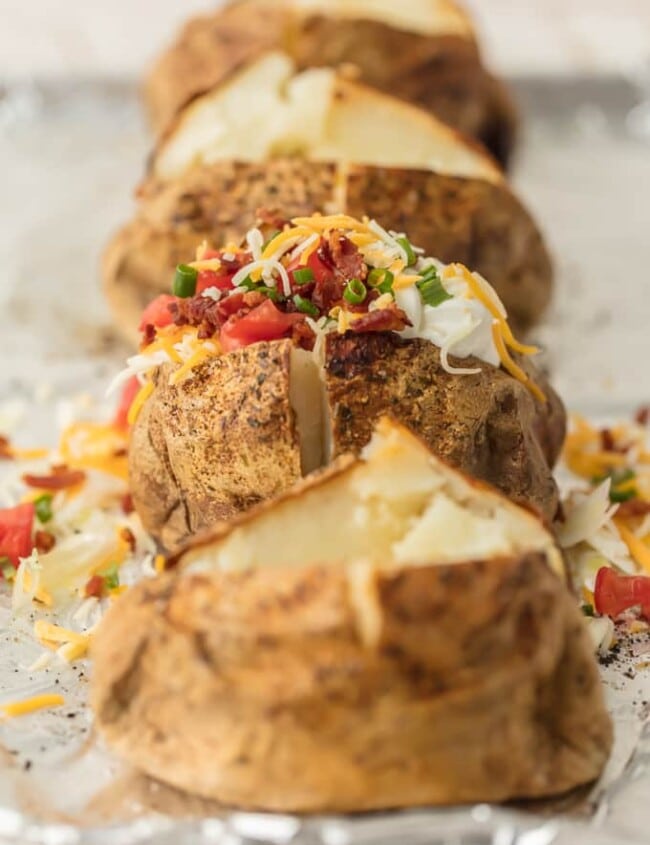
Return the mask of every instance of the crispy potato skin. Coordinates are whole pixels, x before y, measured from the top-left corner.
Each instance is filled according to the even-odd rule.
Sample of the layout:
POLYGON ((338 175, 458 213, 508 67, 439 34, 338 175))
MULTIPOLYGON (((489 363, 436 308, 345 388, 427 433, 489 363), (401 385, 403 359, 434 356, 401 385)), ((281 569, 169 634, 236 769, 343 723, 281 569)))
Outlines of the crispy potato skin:
POLYGON ((213 245, 241 239, 255 222, 255 210, 261 206, 280 208, 287 217, 344 210, 356 216, 366 215, 409 235, 412 241, 443 261, 462 261, 483 274, 501 295, 515 328, 523 330, 538 320, 551 296, 553 268, 541 235, 525 208, 505 184, 491 184, 482 180, 446 176, 428 171, 355 165, 347 168, 333 164, 281 158, 264 163, 224 162, 192 169, 180 179, 169 182, 151 180, 144 185, 136 216, 113 239, 105 251, 103 266, 104 288, 118 328, 130 342, 136 342, 138 322, 144 306, 158 293, 168 292, 175 266, 188 258, 205 238, 213 245))
MULTIPOLYGON (((132 429, 129 453, 130 487, 135 505, 146 529, 170 549, 195 534, 289 488, 301 475, 300 444, 289 396, 290 340, 256 344, 198 366, 180 385, 169 385, 170 367, 156 371, 154 392, 145 404, 132 429)), ((387 413, 416 433, 433 452, 467 473, 490 483, 508 496, 552 519, 558 508, 558 493, 551 469, 560 454, 567 421, 562 403, 547 382, 526 361, 522 364, 540 384, 549 400, 544 404, 536 401, 522 384, 503 371, 475 359, 456 360, 456 365, 480 366, 483 372, 474 376, 448 374, 440 365, 439 350, 428 341, 403 340, 393 333, 354 335, 329 335, 326 346, 325 381, 334 455, 357 454, 369 442, 376 419, 387 413)))
POLYGON ((252 1, 229 5, 219 12, 194 19, 187 23, 176 40, 159 58, 148 75, 144 95, 151 122, 158 133, 165 130, 183 106, 195 96, 224 81, 237 66, 273 49, 282 49, 291 55, 299 69, 321 66, 337 67, 351 65, 366 84, 428 110, 452 126, 484 143, 502 163, 506 164, 514 146, 517 122, 516 109, 504 86, 493 78, 483 67, 477 44, 472 38, 455 35, 430 35, 398 30, 378 21, 336 19, 317 14, 295 19, 279 4, 252 1))
POLYGON ((159 56, 148 74, 143 87, 143 98, 151 124, 157 132, 162 132, 186 103, 195 96, 224 80, 239 66, 255 59, 267 51, 281 48, 288 23, 286 11, 277 3, 267 2, 262 10, 251 11, 250 3, 230 3, 218 12, 192 18, 181 29, 175 42, 159 56))
POLYGON ((424 35, 394 29, 381 22, 369 20, 341 20, 319 15, 306 18, 290 47, 299 68, 307 68, 316 64, 334 67, 350 64, 357 68, 363 82, 390 95, 398 97, 433 113, 451 126, 483 143, 503 165, 507 164, 515 144, 517 121, 516 108, 504 86, 487 73, 482 64, 478 46, 474 40, 456 35, 424 35))
POLYGON ((231 516, 286 489, 301 476, 300 446, 289 395, 290 340, 259 343, 213 359, 195 368, 185 380, 176 385, 169 384, 170 365, 158 368, 154 375, 155 388, 132 427, 129 451, 129 482, 134 504, 145 528, 169 548, 197 530, 231 516))
POLYGON ((138 341, 137 327, 144 306, 160 293, 168 293, 175 266, 193 256, 197 246, 206 238, 213 246, 240 240, 255 223, 256 209, 260 207, 280 208, 290 217, 337 210, 333 204, 336 189, 337 167, 327 163, 308 163, 300 159, 279 159, 271 162, 249 163, 226 162, 190 170, 183 178, 169 182, 149 181, 142 187, 137 215, 111 240, 104 254, 102 271, 105 292, 114 315, 117 329, 131 344, 138 341))
POLYGON ((433 452, 468 474, 488 482, 519 503, 532 505, 548 519, 552 519, 558 508, 558 492, 551 470, 558 457, 564 440, 566 420, 562 403, 545 379, 529 364, 525 364, 548 398, 545 404, 536 401, 526 387, 503 371, 472 358, 455 360, 455 366, 481 367, 481 374, 460 376, 449 374, 441 366, 439 349, 425 340, 403 340, 394 333, 328 335, 326 347, 326 383, 335 456, 350 451, 357 452, 369 441, 375 421, 386 412, 418 434, 433 452))
POLYGON ((344 570, 335 566, 227 573, 169 575, 141 583, 126 593, 110 610, 93 640, 94 673, 91 698, 98 726, 111 747, 139 769, 174 786, 234 806, 286 812, 340 812, 543 797, 558 794, 597 778, 609 754, 612 735, 589 638, 574 600, 539 553, 515 559, 503 558, 374 574, 381 623, 378 643, 363 645, 344 570))
POLYGON ((349 172, 347 195, 348 212, 355 217, 367 214, 391 229, 407 232, 412 242, 423 247, 427 253, 445 262, 461 262, 477 270, 494 286, 506 307, 511 323, 521 330, 527 329, 538 320, 550 301, 553 275, 552 263, 540 232, 527 210, 507 186, 476 179, 466 179, 418 170, 387 168, 352 167, 349 172))

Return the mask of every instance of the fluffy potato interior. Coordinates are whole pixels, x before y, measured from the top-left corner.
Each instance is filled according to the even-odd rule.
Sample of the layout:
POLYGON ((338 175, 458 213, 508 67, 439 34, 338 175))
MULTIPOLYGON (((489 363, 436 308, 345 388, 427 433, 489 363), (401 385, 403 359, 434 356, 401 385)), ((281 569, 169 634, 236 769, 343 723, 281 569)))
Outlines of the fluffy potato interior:
POLYGON ((329 462, 331 449, 327 440, 326 433, 329 429, 329 422, 325 389, 321 369, 310 352, 295 347, 291 354, 289 393, 290 404, 296 416, 296 427, 300 441, 301 463, 302 474, 306 475, 329 462))
POLYGON ((302 14, 323 14, 329 17, 378 21, 394 28, 429 35, 457 35, 470 37, 472 32, 469 20, 459 8, 446 0, 408 0, 400 3, 395 0, 290 0, 292 8, 302 14))
POLYGON ((330 69, 310 69, 295 75, 292 60, 282 52, 271 52, 237 73, 230 80, 197 99, 184 110, 176 126, 160 146, 153 164, 155 176, 166 179, 176 177, 197 162, 211 163, 222 160, 261 161, 270 156, 299 154, 318 160, 428 169, 451 175, 482 178, 491 181, 500 181, 503 175, 490 158, 426 112, 369 88, 341 79, 330 69))
POLYGON ((450 563, 537 551, 545 552, 552 567, 560 574, 563 564, 551 536, 536 517, 513 504, 499 494, 475 484, 433 456, 421 442, 401 426, 383 419, 360 460, 345 469, 328 473, 302 491, 285 496, 242 522, 224 537, 184 556, 185 563, 199 568, 228 570, 275 566, 305 566, 315 564, 349 565, 361 581, 366 567, 372 569, 450 563))

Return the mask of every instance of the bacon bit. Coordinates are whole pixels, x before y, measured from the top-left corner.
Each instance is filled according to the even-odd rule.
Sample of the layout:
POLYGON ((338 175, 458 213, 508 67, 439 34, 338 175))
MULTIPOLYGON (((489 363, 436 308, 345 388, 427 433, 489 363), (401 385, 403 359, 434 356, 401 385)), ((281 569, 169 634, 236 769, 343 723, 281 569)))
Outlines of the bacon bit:
POLYGON ((286 219, 279 208, 260 207, 255 212, 256 225, 259 227, 268 227, 269 231, 282 231, 286 226, 290 225, 290 221, 286 219))
POLYGON ((157 334, 157 330, 155 326, 150 323, 146 323, 142 330, 142 338, 140 344, 140 351, 144 350, 144 349, 150 345, 156 340, 157 334))
POLYGON ((312 351, 315 345, 316 335, 307 323, 304 320, 293 325, 291 337, 294 344, 298 347, 308 351, 312 351))
POLYGON ((369 312, 365 315, 354 321, 349 325, 349 330, 356 333, 363 332, 398 331, 402 330, 411 324, 407 316, 404 311, 396 307, 390 307, 383 309, 379 309, 369 312))
POLYGON ((56 545, 56 538, 52 533, 42 530, 37 530, 34 535, 34 544, 38 552, 43 554, 49 552, 56 545))
POLYGON ((40 476, 29 474, 23 474, 22 479, 27 486, 44 490, 60 490, 72 487, 84 481, 86 477, 86 473, 81 470, 71 470, 65 464, 51 467, 51 474, 46 476, 40 476))
POLYGON ((368 268, 359 249, 351 240, 337 232, 331 232, 328 237, 324 249, 329 258, 338 281, 345 283, 356 277, 364 282, 368 274, 368 268))
POLYGON ((616 442, 609 428, 605 428, 600 431, 600 435, 602 450, 610 452, 616 451, 616 442))
POLYGON ((15 457, 11 448, 9 439, 5 436, 0 435, 0 460, 11 460, 15 457))
POLYGON ((266 301, 267 297, 256 291, 234 293, 217 302, 203 296, 199 296, 180 300, 170 306, 175 324, 179 326, 190 325, 198 328, 198 339, 208 339, 217 334, 225 322, 231 318, 239 319, 245 316, 254 308, 266 301))
POLYGON ((128 526, 125 526, 120 529, 119 534, 120 539, 126 543, 129 547, 132 552, 136 549, 136 540, 135 536, 131 530, 128 526))
POLYGON ((650 405, 646 405, 639 408, 635 415, 635 420, 639 425, 646 426, 650 423, 650 405))
POLYGON ((125 493, 121 500, 121 507, 122 511, 125 515, 129 515, 134 512, 134 506, 132 497, 130 493, 125 493))
POLYGON ((88 598, 92 597, 101 598, 104 592, 105 580, 101 575, 93 575, 86 584, 84 588, 84 596, 88 598))
POLYGON ((614 434, 609 428, 604 428, 599 431, 601 443, 601 447, 603 451, 615 454, 625 454, 630 451, 631 445, 629 444, 617 444, 614 434))
POLYGON ((634 499, 630 499, 620 504, 616 513, 616 517, 625 520, 632 518, 641 517, 645 516, 650 513, 650 502, 635 498, 634 499))

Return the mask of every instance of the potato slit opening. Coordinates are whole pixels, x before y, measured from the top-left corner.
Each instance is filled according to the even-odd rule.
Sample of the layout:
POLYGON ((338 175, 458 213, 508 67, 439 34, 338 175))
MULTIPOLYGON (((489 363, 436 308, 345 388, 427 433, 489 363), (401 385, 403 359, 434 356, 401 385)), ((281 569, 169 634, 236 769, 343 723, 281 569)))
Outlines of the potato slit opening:
POLYGON ((503 174, 486 154, 433 116, 417 107, 340 77, 330 68, 313 68, 297 73, 290 57, 278 50, 266 54, 191 103, 181 114, 175 126, 163 141, 153 162, 155 175, 164 179, 177 177, 194 165, 229 160, 258 162, 277 155, 301 153, 313 160, 432 170, 449 175, 481 178, 494 182, 502 181, 503 174))
POLYGON ((219 540, 198 548, 184 558, 187 563, 198 568, 231 570, 264 567, 303 567, 318 564, 351 567, 361 563, 379 569, 454 563, 536 551, 545 553, 553 569, 562 574, 562 562, 551 535, 534 515, 508 501, 497 492, 471 481, 432 455, 416 437, 397 424, 384 419, 360 459, 343 469, 327 470, 320 479, 298 492, 291 492, 246 518, 219 540))

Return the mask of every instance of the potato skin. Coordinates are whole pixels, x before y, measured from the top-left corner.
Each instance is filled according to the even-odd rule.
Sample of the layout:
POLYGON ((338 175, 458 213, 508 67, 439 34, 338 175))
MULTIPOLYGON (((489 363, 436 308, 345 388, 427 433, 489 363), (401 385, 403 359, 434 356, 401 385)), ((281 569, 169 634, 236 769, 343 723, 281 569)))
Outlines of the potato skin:
POLYGON ((408 233, 412 241, 440 260, 463 262, 482 273, 500 294, 517 330, 536 323, 551 297, 553 267, 542 237, 530 215, 505 183, 491 184, 482 180, 451 177, 422 170, 355 165, 347 167, 301 160, 280 158, 264 163, 224 162, 193 168, 181 178, 167 182, 152 180, 144 184, 136 217, 113 238, 104 255, 103 270, 104 287, 119 331, 132 343, 137 339, 137 326, 144 306, 158 293, 169 292, 175 266, 188 258, 205 238, 214 246, 242 238, 255 221, 257 207, 279 208, 288 218, 320 212, 345 211, 356 216, 368 215, 385 225, 408 233))
POLYGON ((472 39, 455 35, 428 35, 394 29, 382 22, 369 20, 343 20, 314 14, 305 20, 292 45, 297 66, 302 69, 318 64, 333 67, 350 64, 359 70, 361 80, 372 87, 418 106, 434 114, 448 124, 484 144, 502 165, 507 165, 514 147, 518 120, 514 103, 504 86, 483 68, 477 43, 472 39))
MULTIPOLYGON (((130 487, 134 504, 147 530, 169 549, 199 532, 289 488, 301 475, 300 442, 289 397, 291 340, 255 344, 197 366, 186 380, 175 386, 169 385, 170 366, 156 370, 154 390, 132 427, 129 455, 130 487)), ((518 502, 534 508, 550 521, 556 513, 559 499, 552 471, 564 441, 566 417, 560 398, 528 362, 523 362, 549 398, 545 404, 536 401, 523 385, 503 371, 476 359, 451 359, 458 365, 482 367, 480 375, 449 375, 440 365, 439 349, 427 341, 405 340, 391 332, 327 336, 324 376, 334 458, 344 453, 358 454, 369 440, 377 418, 387 413, 417 434, 433 452, 458 468, 489 483, 518 502)))
POLYGON ((286 489, 301 476, 300 446, 289 395, 290 339, 271 343, 260 343, 214 358, 194 369, 185 380, 176 385, 169 385, 170 364, 154 371, 154 391, 145 403, 132 428, 129 450, 129 483, 134 505, 146 529, 168 548, 175 546, 180 540, 206 526, 228 518, 286 489))
POLYGON ((381 624, 378 644, 362 644, 345 572, 336 566, 237 573, 171 574, 132 587, 109 611, 93 640, 94 671, 91 698, 98 727, 112 748, 139 769, 174 786, 234 806, 285 812, 343 812, 542 797, 557 794, 597 778, 608 756, 612 735, 589 638, 574 600, 539 553, 515 559, 503 558, 374 574, 381 624))
POLYGON ((288 21, 286 10, 278 3, 270 2, 263 4, 263 11, 250 9, 251 3, 231 3, 220 11, 192 18, 183 26, 173 44, 160 55, 148 74, 143 87, 143 97, 151 125, 159 134, 166 128, 181 108, 192 98, 226 79, 238 66, 254 60, 267 51, 281 48, 288 21))
POLYGON ((517 502, 533 506, 549 520, 555 516, 559 501, 558 492, 551 470, 559 456, 565 436, 566 416, 561 400, 532 364, 520 362, 540 385, 549 400, 543 404, 537 401, 523 384, 503 371, 474 358, 451 359, 454 366, 481 367, 478 375, 451 375, 441 367, 439 349, 426 340, 404 340, 394 333, 347 335, 330 334, 326 341, 326 387, 332 416, 331 427, 335 455, 350 451, 356 453, 370 440, 374 423, 386 412, 416 433, 434 453, 468 474, 488 482, 517 502))
POLYGON ((500 162, 507 163, 515 141, 517 122, 516 108, 505 88, 483 68, 477 44, 471 36, 419 34, 396 29, 374 20, 349 20, 314 14, 294 18, 283 5, 249 0, 227 6, 218 12, 190 20, 169 48, 158 58, 147 78, 144 91, 145 101, 152 125, 157 132, 165 130, 184 105, 197 95, 224 81, 241 63, 252 60, 273 49, 282 49, 291 55, 298 68, 354 66, 362 81, 373 87, 430 111, 447 123, 485 144, 500 162))
POLYGON ((181 178, 170 182, 151 180, 144 184, 140 192, 140 201, 135 218, 116 234, 107 247, 103 257, 102 273, 105 292, 119 332, 132 344, 138 341, 137 327, 144 307, 159 293, 169 293, 175 267, 194 255, 197 246, 204 240, 215 246, 240 240, 255 223, 258 207, 279 208, 289 216, 310 215, 316 211, 328 213, 337 210, 332 204, 336 188, 337 169, 335 165, 286 158, 262 163, 224 162, 210 166, 193 168, 181 178))

